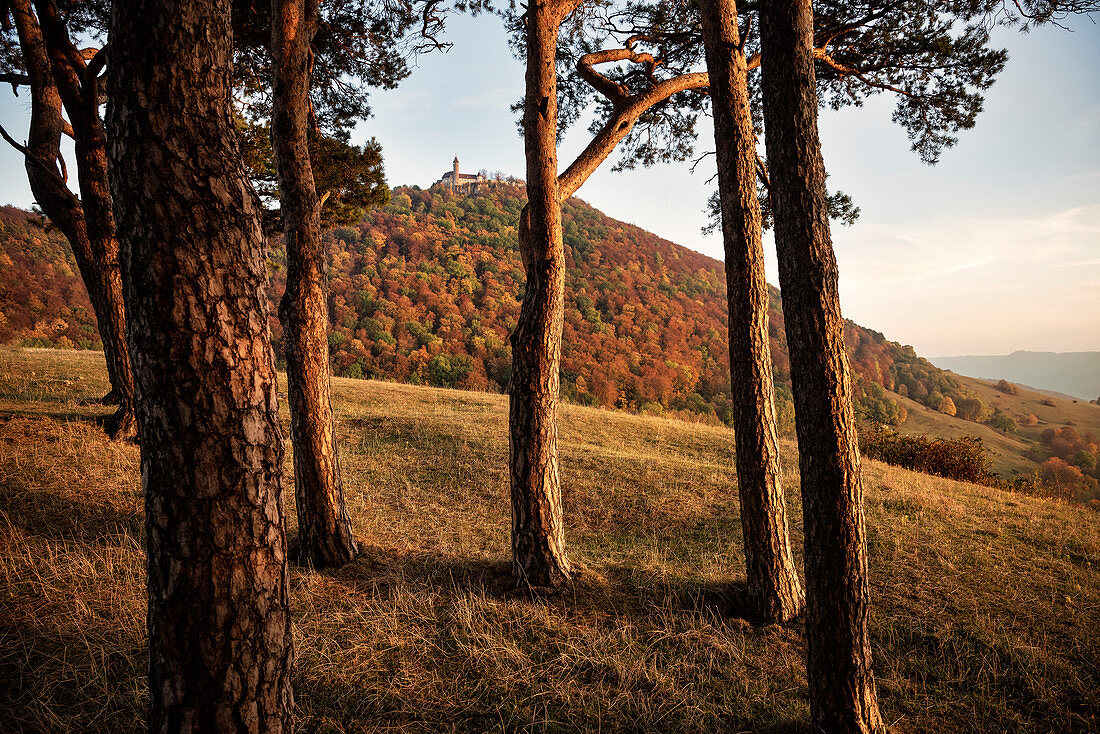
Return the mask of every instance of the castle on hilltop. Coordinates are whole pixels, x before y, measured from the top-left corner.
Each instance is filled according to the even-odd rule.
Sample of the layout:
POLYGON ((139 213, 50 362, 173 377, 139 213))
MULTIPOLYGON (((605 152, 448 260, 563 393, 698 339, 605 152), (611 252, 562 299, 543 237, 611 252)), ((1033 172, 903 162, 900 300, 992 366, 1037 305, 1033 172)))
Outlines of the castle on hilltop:
POLYGON ((481 173, 475 174, 464 174, 460 173, 459 161, 456 155, 453 161, 453 170, 445 172, 437 183, 440 183, 455 190, 470 192, 477 190, 479 184, 487 180, 486 176, 481 173))

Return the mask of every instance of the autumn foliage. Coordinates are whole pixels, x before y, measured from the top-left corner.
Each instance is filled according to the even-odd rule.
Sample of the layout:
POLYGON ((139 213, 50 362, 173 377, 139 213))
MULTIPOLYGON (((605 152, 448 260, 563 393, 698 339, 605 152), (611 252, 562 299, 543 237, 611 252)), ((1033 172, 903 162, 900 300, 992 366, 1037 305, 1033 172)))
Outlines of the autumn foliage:
MULTIPOLYGON (((525 280, 516 244, 516 220, 526 198, 521 184, 491 180, 474 195, 457 194, 443 187, 394 189, 390 205, 368 213, 356 226, 339 227, 324 233, 329 259, 332 366, 336 375, 499 392, 508 384, 511 366, 510 334, 516 323, 525 280)), ((622 408, 716 422, 726 419, 730 404, 724 273, 720 262, 609 217, 575 198, 562 205, 568 271, 561 382, 564 399, 583 404, 622 408)), ((8 207, 0 216, 0 343, 95 349, 99 343, 91 309, 63 238, 38 226, 33 215, 8 207)), ((957 403, 963 391, 955 378, 882 335, 848 322, 844 336, 853 367, 857 411, 868 421, 899 425, 907 414, 891 390, 925 404, 949 394, 957 403)), ((780 431, 794 427, 783 317, 778 291, 770 289, 770 332, 780 431)), ((273 299, 282 294, 285 261, 280 242, 272 241, 273 299)))
POLYGON ((885 428, 866 428, 860 432, 860 447, 863 454, 871 458, 908 469, 962 481, 988 484, 993 476, 990 471, 981 439, 972 437, 964 437, 956 439, 932 439, 925 436, 905 436, 885 428))
POLYGON ((49 227, 35 215, 12 207, 0 207, 0 343, 17 343, 27 346, 70 348, 101 348, 100 338, 88 294, 80 278, 68 243, 61 233, 49 227))

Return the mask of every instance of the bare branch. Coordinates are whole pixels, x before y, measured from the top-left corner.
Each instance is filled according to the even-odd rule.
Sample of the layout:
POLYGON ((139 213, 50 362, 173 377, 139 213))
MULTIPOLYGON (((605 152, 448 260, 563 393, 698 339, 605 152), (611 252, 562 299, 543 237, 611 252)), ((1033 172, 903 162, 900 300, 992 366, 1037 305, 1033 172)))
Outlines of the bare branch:
POLYGON ((694 159, 690 168, 690 171, 693 175, 697 167, 703 160, 710 156, 716 155, 716 151, 708 151, 703 153, 695 159, 694 159))
POLYGON ((31 155, 27 147, 19 143, 10 136, 1 123, 0 126, 0 134, 9 144, 30 160, 31 155))
POLYGON ((56 169, 52 169, 36 156, 35 157, 26 146, 19 143, 13 138, 9 134, 4 127, 0 124, 0 136, 14 148, 22 154, 26 160, 55 179, 55 184, 63 186, 67 181, 67 170, 63 158, 57 158, 61 168, 60 174, 56 169))
POLYGON ((18 86, 30 86, 31 81, 29 76, 23 74, 13 73, 0 74, 0 83, 11 84, 13 93, 18 97, 18 86))

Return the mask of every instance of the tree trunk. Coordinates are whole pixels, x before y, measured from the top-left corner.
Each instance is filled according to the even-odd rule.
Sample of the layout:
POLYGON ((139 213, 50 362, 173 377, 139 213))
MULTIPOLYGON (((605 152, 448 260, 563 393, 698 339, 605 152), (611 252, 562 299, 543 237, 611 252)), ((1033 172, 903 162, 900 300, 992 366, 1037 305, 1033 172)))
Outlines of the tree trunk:
POLYGON ((308 144, 309 122, 310 43, 316 29, 318 9, 316 0, 274 0, 272 26, 274 82, 272 137, 277 166, 286 244, 287 286, 278 311, 284 328, 299 536, 299 559, 315 567, 340 566, 353 558, 358 551, 344 497, 330 393, 328 290, 324 269, 325 255, 320 234, 320 206, 313 176, 308 144))
MULTIPOLYGON (((58 164, 61 159, 60 143, 64 122, 62 115, 63 96, 55 77, 53 64, 43 29, 28 0, 13 0, 11 7, 31 88, 31 117, 26 154, 26 164, 31 190, 43 212, 65 236, 69 243, 90 299, 100 332, 112 388, 110 401, 121 405, 105 426, 108 434, 122 439, 134 435, 132 387, 125 341, 125 334, 120 282, 116 299, 107 285, 118 275, 116 256, 114 271, 99 242, 99 231, 86 219, 86 207, 68 188, 58 164)), ((86 162, 81 158, 85 150, 77 134, 77 168, 83 194, 86 162)), ((108 196, 105 203, 108 218, 110 204, 108 196)))
POLYGON ((713 114, 727 286, 730 363, 737 469, 747 573, 749 612, 762 623, 788 622, 803 611, 804 593, 791 552, 787 529, 786 510, 781 482, 768 325, 768 296, 765 276, 761 214, 756 193, 756 160, 755 137, 749 104, 746 63, 740 46, 736 7, 733 0, 700 0, 700 16, 706 54, 713 114))
POLYGON ((90 273, 95 282, 88 292, 97 291, 92 298, 112 388, 112 400, 120 407, 106 423, 107 433, 116 438, 133 438, 136 434, 134 411, 134 388, 126 339, 126 313, 117 239, 109 188, 106 135, 99 112, 98 64, 90 67, 81 56, 51 0, 36 0, 36 7, 59 91, 73 131, 78 181, 91 258, 90 273))
POLYGON ((523 123, 527 173, 528 203, 520 217, 519 244, 526 273, 526 286, 519 319, 512 337, 513 369, 509 388, 510 408, 509 416, 513 570, 516 587, 557 587, 571 576, 571 565, 566 555, 557 450, 557 417, 561 340, 564 312, 564 252, 557 167, 557 100, 555 58, 560 21, 576 6, 576 0, 561 3, 533 0, 526 9, 526 87, 523 123))
POLYGON ((206 0, 115 0, 110 26, 108 121, 110 169, 130 311, 129 337, 135 380, 147 533, 150 730, 154 732, 291 732, 293 727, 292 651, 281 471, 283 454, 278 415, 275 368, 268 324, 266 245, 260 226, 258 201, 244 172, 230 114, 231 29, 229 4, 206 0))
POLYGON ((760 10, 765 127, 780 274, 795 404, 804 513, 807 614, 808 677, 813 724, 823 732, 884 732, 872 673, 868 626, 869 602, 866 541, 859 453, 852 410, 849 366, 844 348, 835 256, 831 242, 826 199, 825 174, 817 125, 817 101, 811 44, 813 16, 809 0, 764 3, 760 10))

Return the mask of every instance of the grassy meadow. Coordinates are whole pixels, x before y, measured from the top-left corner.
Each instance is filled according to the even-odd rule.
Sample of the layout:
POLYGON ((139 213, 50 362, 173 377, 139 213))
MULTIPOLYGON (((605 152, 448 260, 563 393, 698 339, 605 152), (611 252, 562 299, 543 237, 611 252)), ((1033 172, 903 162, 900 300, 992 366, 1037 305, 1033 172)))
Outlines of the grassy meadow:
POLYGON ((991 469, 1006 478, 1011 478, 1014 474, 1034 472, 1038 464, 1025 456, 1028 451, 1041 450, 1040 437, 1043 430, 1071 425, 1081 434, 1091 433, 1100 437, 1100 406, 1087 401, 1046 394, 1019 387, 1017 395, 1008 395, 995 389, 994 382, 954 374, 955 378, 974 396, 982 400, 990 411, 998 407, 1018 422, 1015 434, 1005 434, 988 425, 945 415, 908 398, 893 393, 889 396, 906 408, 909 418, 896 430, 905 435, 927 435, 946 438, 973 436, 981 438, 989 456, 991 469), (1034 416, 1034 422, 1029 421, 1029 416, 1034 416))
MULTIPOLYGON (((298 720, 300 732, 809 731, 803 626, 753 628, 735 617, 743 566, 731 432, 723 428, 572 406, 562 409, 560 445, 569 550, 584 571, 561 595, 532 599, 508 591, 507 406, 504 396, 337 378, 335 390, 346 492, 357 533, 366 548, 358 560, 335 572, 292 569, 298 720)), ((873 601, 872 641, 883 713, 896 732, 1100 732, 1100 525, 1097 514, 1077 506, 926 476, 867 461, 865 475, 873 601)), ((1 349, 0 354, 0 730, 15 732, 136 732, 144 729, 146 655, 143 524, 137 447, 107 442, 94 421, 109 410, 90 402, 107 391, 102 356, 95 352, 1 349)), ((796 552, 801 557, 801 512, 794 445, 786 443, 784 466, 796 552)), ((290 451, 285 470, 290 535, 295 535, 290 451)))

